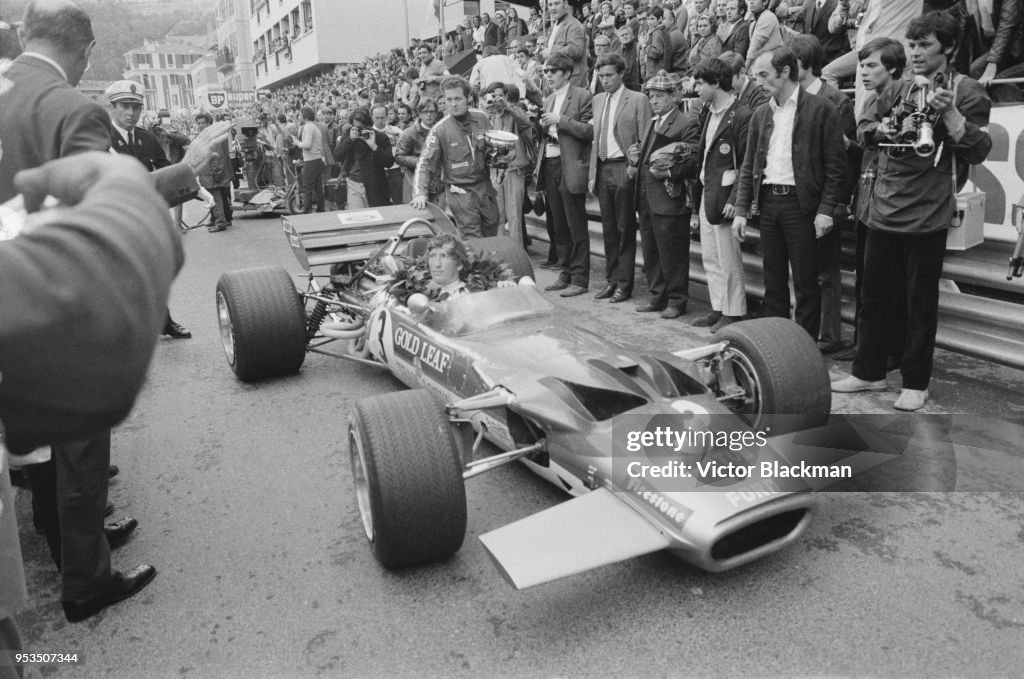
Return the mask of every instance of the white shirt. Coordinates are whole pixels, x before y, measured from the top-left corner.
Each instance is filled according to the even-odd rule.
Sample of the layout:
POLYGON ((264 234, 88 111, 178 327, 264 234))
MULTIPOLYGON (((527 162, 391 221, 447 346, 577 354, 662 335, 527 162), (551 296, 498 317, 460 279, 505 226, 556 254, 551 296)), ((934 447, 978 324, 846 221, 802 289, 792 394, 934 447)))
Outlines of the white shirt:
POLYGON ((129 136, 129 131, 124 128, 120 126, 112 119, 111 122, 114 129, 118 132, 125 142, 125 144, 131 147, 129 136))
POLYGON ((553 48, 555 41, 556 36, 558 33, 564 22, 565 18, 563 17, 556 22, 552 24, 551 29, 551 35, 549 36, 548 47, 549 52, 553 48))
POLYGON ((724 114, 735 101, 735 96, 730 96, 727 102, 717 109, 710 105, 711 114, 708 120, 705 141, 705 149, 701 164, 700 179, 702 183, 705 181, 704 170, 706 163, 706 159, 721 123, 724 118, 724 114))
POLYGON ((776 102, 774 97, 770 98, 768 103, 772 111, 774 124, 769 142, 764 175, 764 183, 795 186, 796 182, 792 162, 792 143, 798 97, 800 92, 800 87, 796 86, 791 96, 780 106, 776 102))
POLYGON ((804 88, 807 93, 813 94, 817 95, 822 88, 823 82, 819 77, 815 77, 806 88, 804 88))
MULTIPOLYGON (((560 113, 566 98, 570 84, 567 82, 563 87, 555 91, 552 107, 549 112, 560 113)), ((550 144, 550 139, 545 150, 545 157, 553 158, 561 155, 560 150, 557 145, 550 144)), ((551 140, 558 140, 557 124, 553 124, 548 127, 548 134, 551 140)))
MULTIPOLYGON (((607 145, 607 160, 622 158, 624 157, 624 153, 617 142, 614 133, 615 124, 617 117, 617 110, 625 89, 623 84, 616 91, 610 94, 606 101, 605 106, 610 109, 608 120, 608 127, 601 132, 606 135, 607 145)), ((597 144, 595 144, 594 152, 597 153, 597 144)), ((604 110, 602 110, 602 120, 604 115, 604 110)))

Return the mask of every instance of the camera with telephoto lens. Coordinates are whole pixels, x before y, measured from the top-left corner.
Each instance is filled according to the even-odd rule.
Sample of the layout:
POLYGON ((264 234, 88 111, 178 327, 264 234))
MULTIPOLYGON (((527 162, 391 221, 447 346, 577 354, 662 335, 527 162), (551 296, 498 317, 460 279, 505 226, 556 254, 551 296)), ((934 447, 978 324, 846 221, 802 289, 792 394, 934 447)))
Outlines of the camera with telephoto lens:
MULTIPOLYGON (((898 132, 899 144, 881 144, 886 147, 911 148, 920 156, 929 156, 935 151, 934 126, 940 115, 926 101, 933 83, 921 75, 915 78, 916 94, 913 98, 900 96, 882 121, 898 132), (908 119, 911 124, 906 126, 908 119)), ((941 88, 946 80, 942 74, 938 74, 934 81, 934 88, 941 88)))

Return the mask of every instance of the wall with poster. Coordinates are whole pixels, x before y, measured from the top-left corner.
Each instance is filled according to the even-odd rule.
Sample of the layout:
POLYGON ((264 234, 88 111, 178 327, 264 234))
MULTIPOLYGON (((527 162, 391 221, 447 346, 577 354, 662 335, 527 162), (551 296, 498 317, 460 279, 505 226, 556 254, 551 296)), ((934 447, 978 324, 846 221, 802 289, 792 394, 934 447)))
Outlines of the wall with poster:
MULTIPOLYGON (((978 189, 986 193, 985 238, 1000 240, 1016 240, 1017 234, 1011 223, 1011 210, 1014 203, 1019 201, 1024 193, 1024 105, 1019 105, 993 107, 990 118, 989 133, 994 143, 985 163, 972 169, 972 178, 978 189)), ((970 181, 966 190, 972 189, 970 181)))

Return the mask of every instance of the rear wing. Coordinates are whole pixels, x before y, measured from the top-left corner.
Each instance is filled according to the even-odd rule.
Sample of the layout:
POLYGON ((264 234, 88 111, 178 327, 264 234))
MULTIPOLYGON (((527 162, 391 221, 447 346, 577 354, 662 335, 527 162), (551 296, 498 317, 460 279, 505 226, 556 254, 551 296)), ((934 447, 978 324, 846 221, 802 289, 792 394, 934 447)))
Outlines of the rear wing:
POLYGON ((283 228, 296 258, 306 271, 315 266, 328 265, 341 262, 361 262, 370 257, 409 220, 417 220, 406 232, 406 237, 428 236, 444 232, 459 234, 447 215, 439 207, 428 203, 425 210, 417 210, 406 204, 332 212, 291 215, 282 217, 283 228))

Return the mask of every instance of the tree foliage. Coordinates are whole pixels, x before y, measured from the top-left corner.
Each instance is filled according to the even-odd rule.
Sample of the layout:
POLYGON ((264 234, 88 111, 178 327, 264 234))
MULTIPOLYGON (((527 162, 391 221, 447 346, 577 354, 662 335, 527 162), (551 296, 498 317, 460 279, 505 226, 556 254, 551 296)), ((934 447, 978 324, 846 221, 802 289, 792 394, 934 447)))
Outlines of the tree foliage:
MULTIPOLYGON (((84 75, 85 80, 113 80, 120 79, 126 66, 124 54, 130 50, 141 47, 144 40, 163 40, 168 34, 183 35, 193 35, 205 33, 213 26, 213 4, 192 2, 130 3, 117 0, 80 0, 79 4, 90 16, 97 43, 91 55, 91 67, 84 75)), ((21 20, 28 0, 1 0, 3 9, 3 16, 6 21, 21 20)))

